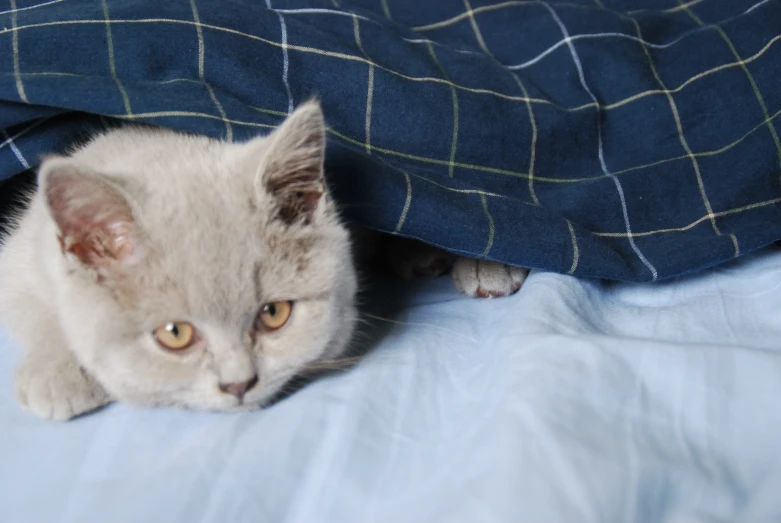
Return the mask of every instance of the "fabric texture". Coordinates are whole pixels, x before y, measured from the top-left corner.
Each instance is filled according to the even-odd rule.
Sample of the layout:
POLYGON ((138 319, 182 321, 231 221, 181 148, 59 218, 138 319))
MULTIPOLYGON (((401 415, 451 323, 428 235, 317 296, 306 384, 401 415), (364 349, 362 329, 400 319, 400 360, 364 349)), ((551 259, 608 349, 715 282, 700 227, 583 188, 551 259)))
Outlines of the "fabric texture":
POLYGON ((458 294, 446 277, 406 289, 395 281, 376 289, 367 301, 377 305, 368 327, 378 341, 355 369, 322 378, 262 412, 214 414, 115 405, 65 424, 43 421, 19 410, 12 396, 12 370, 21 353, 0 335, 0 520, 4 523, 128 522, 173 523, 432 523, 724 523, 781 522, 781 346, 781 323, 781 253, 776 247, 694 276, 652 285, 596 282, 534 270, 519 293, 503 300, 473 300, 458 294))
POLYGON ((781 0, 626 0, 518 1, 322 0, 13 0, 0 13, 0 180, 35 165, 43 153, 60 150, 98 126, 120 120, 159 125, 237 141, 270 130, 297 104, 315 94, 322 100, 329 126, 329 178, 349 217, 372 227, 420 239, 462 254, 586 277, 646 282, 706 268, 781 239, 781 145, 776 127, 781 109, 781 0))

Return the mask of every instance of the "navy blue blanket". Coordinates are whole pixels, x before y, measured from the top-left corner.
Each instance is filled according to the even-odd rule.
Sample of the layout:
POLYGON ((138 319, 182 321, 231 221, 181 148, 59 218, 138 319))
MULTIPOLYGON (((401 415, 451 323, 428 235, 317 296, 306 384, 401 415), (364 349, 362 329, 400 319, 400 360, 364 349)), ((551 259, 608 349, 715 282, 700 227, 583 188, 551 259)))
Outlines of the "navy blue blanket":
POLYGON ((587 277, 640 281, 661 279, 718 264, 781 238, 781 146, 776 126, 781 108, 781 0, 576 0, 566 1, 414 0, 12 0, 0 9, 0 181, 36 165, 42 153, 60 150, 89 131, 120 118, 236 140, 267 132, 299 103, 315 94, 322 100, 329 126, 328 175, 347 216, 372 227, 428 241, 458 253, 587 277))

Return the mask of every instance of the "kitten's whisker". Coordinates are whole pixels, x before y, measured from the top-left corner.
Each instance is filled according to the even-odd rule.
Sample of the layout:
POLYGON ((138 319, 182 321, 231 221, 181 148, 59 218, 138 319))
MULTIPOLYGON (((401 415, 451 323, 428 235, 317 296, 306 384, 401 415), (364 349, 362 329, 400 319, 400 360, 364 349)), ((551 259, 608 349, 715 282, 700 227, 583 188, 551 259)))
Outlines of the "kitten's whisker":
POLYGON ((344 371, 348 370, 362 360, 363 357, 355 356, 353 357, 349 357, 326 360, 321 360, 313 362, 305 366, 302 370, 303 373, 309 373, 332 370, 340 370, 344 371))

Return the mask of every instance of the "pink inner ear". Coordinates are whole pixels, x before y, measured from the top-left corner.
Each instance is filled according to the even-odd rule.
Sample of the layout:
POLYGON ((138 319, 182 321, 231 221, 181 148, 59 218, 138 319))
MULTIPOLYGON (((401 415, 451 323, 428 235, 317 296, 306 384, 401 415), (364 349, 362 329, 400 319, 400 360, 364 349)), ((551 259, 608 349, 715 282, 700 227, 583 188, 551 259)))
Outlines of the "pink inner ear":
POLYGON ((83 264, 96 268, 108 267, 118 262, 128 262, 136 258, 139 252, 135 224, 130 206, 116 188, 92 175, 85 175, 69 168, 59 169, 55 168, 48 173, 46 187, 46 198, 53 217, 60 231, 59 241, 63 252, 69 252, 76 256, 83 264))

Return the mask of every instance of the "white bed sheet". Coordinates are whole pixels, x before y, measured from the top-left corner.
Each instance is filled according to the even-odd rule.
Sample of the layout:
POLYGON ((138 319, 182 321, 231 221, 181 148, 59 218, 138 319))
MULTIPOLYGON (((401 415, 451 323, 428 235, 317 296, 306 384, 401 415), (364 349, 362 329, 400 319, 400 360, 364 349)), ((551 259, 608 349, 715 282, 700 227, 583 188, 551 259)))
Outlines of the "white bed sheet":
POLYGON ((385 334, 356 369, 319 380, 266 411, 236 415, 141 409, 118 405, 66 424, 39 421, 16 408, 10 380, 19 351, 5 340, 0 348, 0 522, 17 522, 447 522, 781 521, 781 252, 773 248, 703 275, 654 285, 629 285, 582 281, 549 273, 533 273, 517 296, 501 300, 470 300, 457 295, 447 278, 429 282, 403 294, 396 284, 381 292, 385 334))

